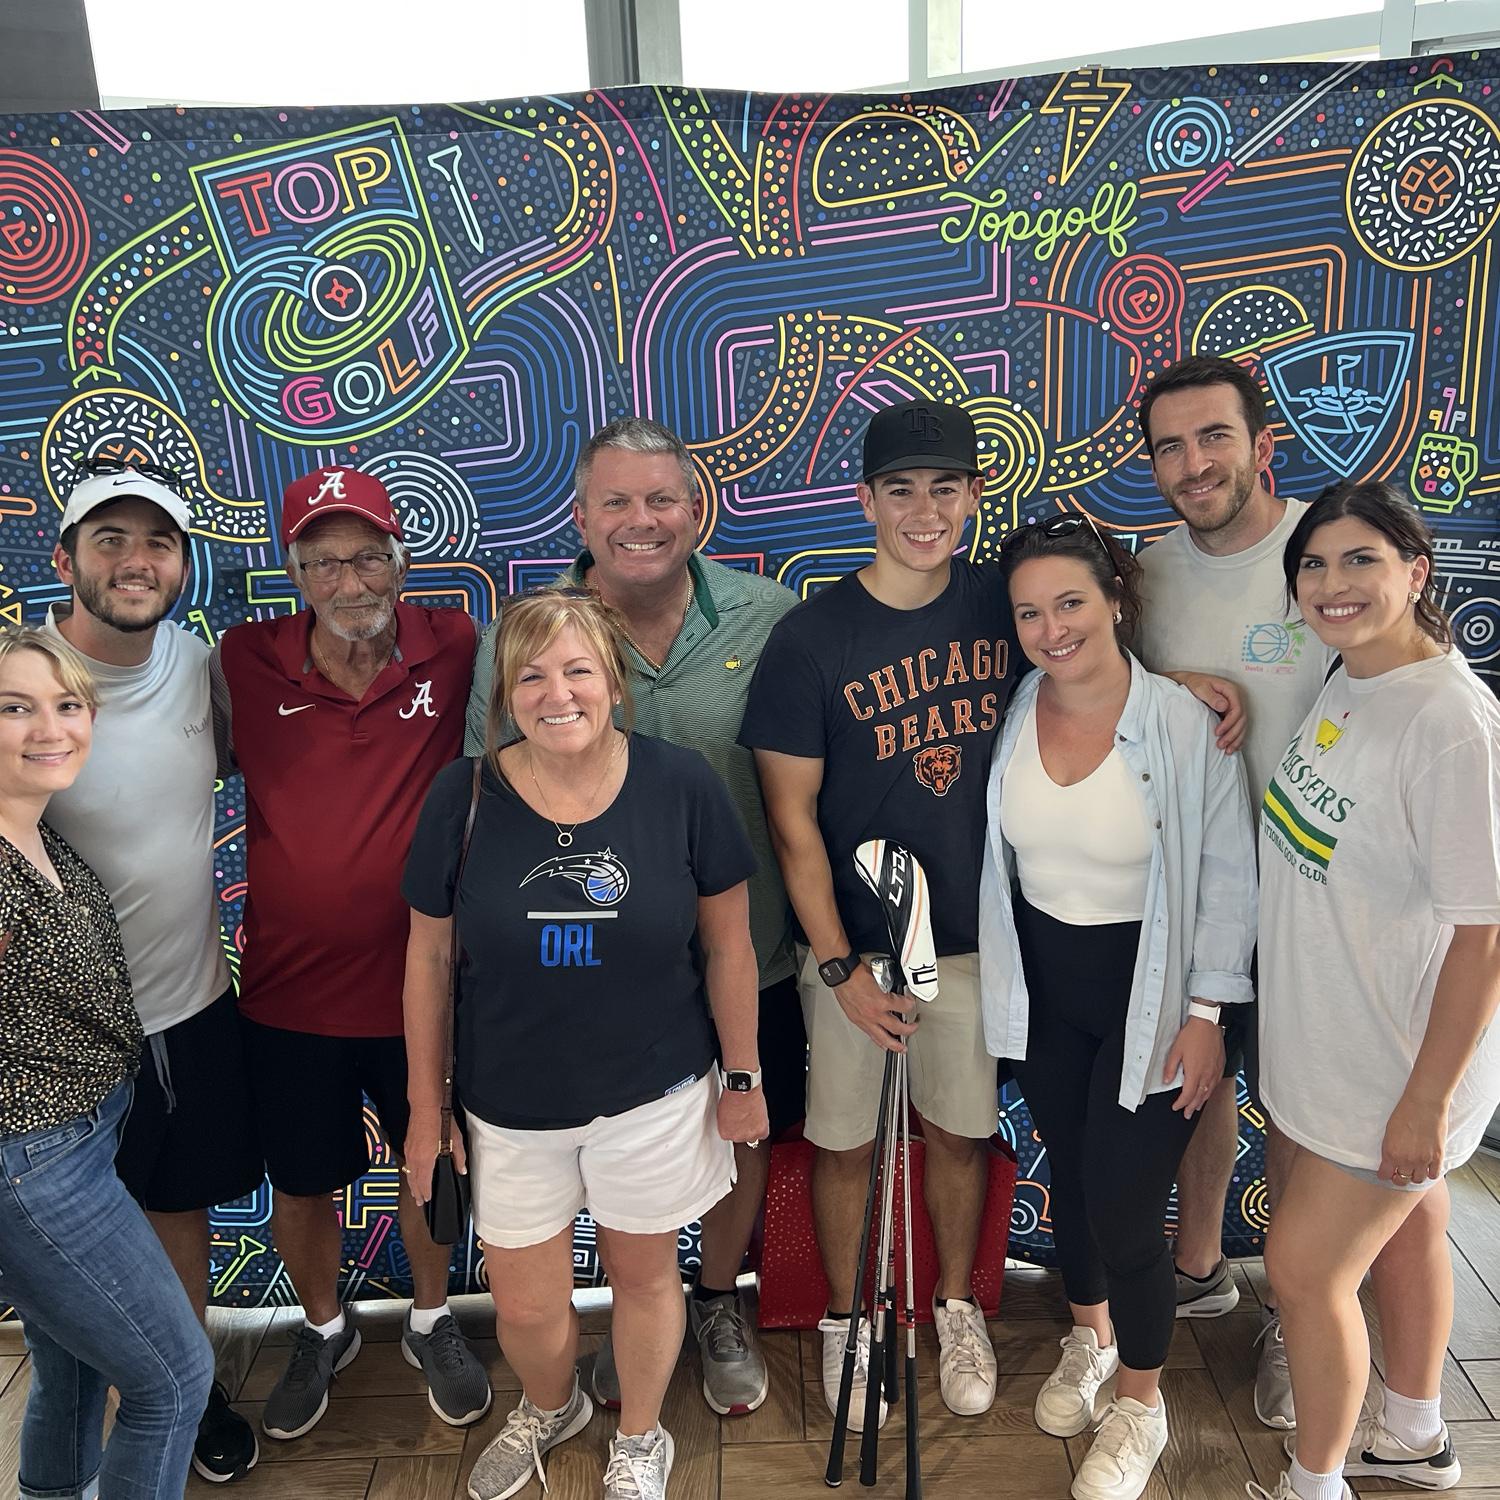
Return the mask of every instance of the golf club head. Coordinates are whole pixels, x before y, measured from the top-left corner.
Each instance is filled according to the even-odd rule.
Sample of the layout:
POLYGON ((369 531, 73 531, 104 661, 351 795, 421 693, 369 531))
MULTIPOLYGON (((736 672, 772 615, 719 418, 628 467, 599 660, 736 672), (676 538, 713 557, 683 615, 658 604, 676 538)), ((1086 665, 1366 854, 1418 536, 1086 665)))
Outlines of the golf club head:
POLYGON ((922 866, 904 846, 885 840, 871 840, 860 844, 852 858, 861 877, 881 903, 895 960, 904 976, 906 991, 922 1001, 932 1001, 938 993, 938 976, 931 928, 928 886, 922 866))

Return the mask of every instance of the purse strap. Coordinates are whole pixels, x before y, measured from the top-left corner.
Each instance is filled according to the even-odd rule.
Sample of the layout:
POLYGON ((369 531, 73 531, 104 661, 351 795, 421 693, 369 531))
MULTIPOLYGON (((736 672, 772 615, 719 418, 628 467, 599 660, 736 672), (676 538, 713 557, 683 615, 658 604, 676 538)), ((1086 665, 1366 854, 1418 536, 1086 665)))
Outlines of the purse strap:
POLYGON ((457 999, 459 963, 461 951, 457 911, 459 889, 467 859, 479 801, 483 761, 483 756, 472 760, 472 785, 470 802, 463 833, 459 860, 454 882, 454 908, 450 925, 450 974, 446 1015, 442 1104, 438 1156, 452 1155, 453 1090, 455 1014, 457 999))

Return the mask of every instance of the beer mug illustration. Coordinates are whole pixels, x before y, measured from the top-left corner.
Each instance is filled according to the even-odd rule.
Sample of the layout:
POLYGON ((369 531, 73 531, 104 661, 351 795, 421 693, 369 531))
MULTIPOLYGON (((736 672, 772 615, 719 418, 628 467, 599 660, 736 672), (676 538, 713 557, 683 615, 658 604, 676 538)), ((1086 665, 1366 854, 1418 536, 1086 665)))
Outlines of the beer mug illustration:
POLYGON ((1453 433, 1427 432, 1421 435, 1410 473, 1410 488, 1422 508, 1445 514, 1451 514, 1462 501, 1469 485, 1478 472, 1479 456, 1475 443, 1453 433))

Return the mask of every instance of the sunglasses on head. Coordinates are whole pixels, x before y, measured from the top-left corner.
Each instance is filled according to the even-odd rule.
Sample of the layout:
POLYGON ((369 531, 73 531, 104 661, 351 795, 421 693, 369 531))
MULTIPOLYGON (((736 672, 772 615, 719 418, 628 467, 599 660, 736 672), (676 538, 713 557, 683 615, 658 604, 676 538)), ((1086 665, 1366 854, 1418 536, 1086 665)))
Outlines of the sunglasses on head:
POLYGON ((1100 531, 1090 516, 1085 512, 1060 516, 1047 521, 1018 526, 1005 540, 1000 549, 1002 553, 1028 536, 1039 535, 1047 539, 1060 539, 1076 534, 1086 526, 1091 532, 1113 568, 1114 556, 1100 531))
POLYGON ((85 475, 92 477, 111 474, 135 473, 163 484, 176 491, 180 491, 183 477, 178 471, 148 461, 128 460, 102 454, 85 457, 74 465, 75 477, 85 475))

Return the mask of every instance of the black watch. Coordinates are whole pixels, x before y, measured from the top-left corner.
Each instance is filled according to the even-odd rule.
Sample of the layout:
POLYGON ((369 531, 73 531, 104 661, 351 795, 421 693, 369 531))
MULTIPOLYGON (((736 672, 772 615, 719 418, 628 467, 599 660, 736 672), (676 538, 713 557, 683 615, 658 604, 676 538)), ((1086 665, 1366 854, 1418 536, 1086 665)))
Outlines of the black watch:
POLYGON ((860 953, 856 950, 844 957, 831 959, 818 965, 818 973, 824 984, 830 989, 835 988, 848 980, 861 961, 860 953))

